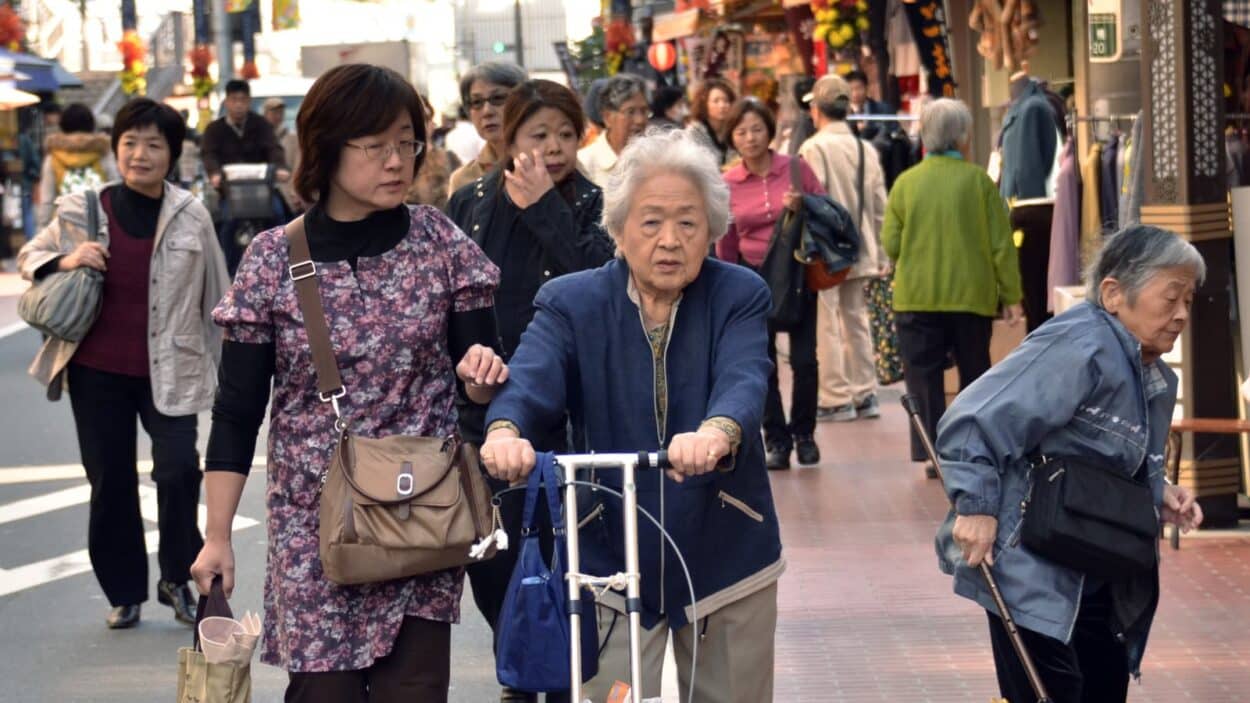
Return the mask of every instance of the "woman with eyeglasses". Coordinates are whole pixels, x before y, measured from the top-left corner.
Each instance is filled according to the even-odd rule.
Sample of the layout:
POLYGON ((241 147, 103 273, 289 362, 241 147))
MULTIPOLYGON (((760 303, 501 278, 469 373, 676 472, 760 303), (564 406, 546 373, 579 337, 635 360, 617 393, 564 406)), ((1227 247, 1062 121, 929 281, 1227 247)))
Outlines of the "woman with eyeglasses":
POLYGON ((449 192, 453 193, 488 173, 500 159, 507 155, 507 146, 503 134, 504 107, 509 91, 526 80, 527 75, 524 69, 514 64, 499 62, 486 62, 473 68, 462 77, 459 87, 463 106, 478 135, 486 142, 474 160, 468 162, 451 175, 449 192))
MULTIPOLYGON (((577 149, 585 128, 585 118, 577 96, 568 88, 547 80, 530 80, 514 88, 503 108, 503 134, 508 156, 492 172, 454 193, 448 207, 449 217, 480 246, 502 272, 494 304, 504 360, 515 350, 534 313, 534 300, 540 287, 554 277, 602 265, 613 257, 614 246, 601 225, 603 192, 578 170, 577 149)), ((476 604, 494 629, 518 550, 510 550, 468 568, 476 604)), ((562 420, 548 427, 529 430, 538 451, 567 451, 566 423, 562 420)), ((461 431, 466 442, 480 444, 483 436, 484 408, 469 408, 461 414, 461 431)), ((502 514, 505 527, 519 544, 522 494, 512 494, 503 501, 502 514)), ((490 479, 493 492, 508 487, 506 482, 490 479)), ((506 697, 502 700, 528 700, 522 696, 506 697)))
MULTIPOLYGON (((321 485, 336 446, 335 412, 317 396, 317 380, 292 278, 285 227, 258 234, 245 253, 232 286, 213 314, 226 339, 206 459, 207 521, 205 545, 190 572, 202 594, 219 574, 228 595, 236 580, 230 526, 241 495, 272 386, 267 475, 268 541, 262 661, 289 671, 285 703, 445 702, 449 692, 450 624, 458 620, 464 571, 458 567, 391 581, 345 586, 328 581, 319 558, 318 509, 321 485)), ((315 274, 345 392, 338 404, 361 436, 449 436, 456 431, 456 399, 485 404, 507 374, 501 360, 489 347, 494 338, 492 300, 499 273, 479 248, 434 207, 404 205, 403 198, 421 164, 426 133, 422 102, 405 78, 386 68, 358 64, 338 66, 319 77, 302 104, 297 124, 302 158, 295 185, 302 198, 313 204, 303 220, 315 274)))

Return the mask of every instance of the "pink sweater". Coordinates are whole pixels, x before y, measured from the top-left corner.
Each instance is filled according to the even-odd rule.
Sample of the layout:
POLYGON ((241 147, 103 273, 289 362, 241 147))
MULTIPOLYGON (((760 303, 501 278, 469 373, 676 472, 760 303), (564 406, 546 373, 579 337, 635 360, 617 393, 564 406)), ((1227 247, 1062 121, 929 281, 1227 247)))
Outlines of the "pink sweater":
MULTIPOLYGON (((783 196, 790 188, 789 164, 791 157, 773 151, 770 171, 763 177, 753 175, 742 162, 725 172, 724 178, 730 189, 730 205, 732 220, 727 233, 716 245, 717 257, 727 262, 736 263, 741 259, 756 269, 762 264, 777 221, 784 209, 783 196)), ((810 167, 801 160, 800 171, 803 192, 809 194, 825 194, 825 190, 810 167)))

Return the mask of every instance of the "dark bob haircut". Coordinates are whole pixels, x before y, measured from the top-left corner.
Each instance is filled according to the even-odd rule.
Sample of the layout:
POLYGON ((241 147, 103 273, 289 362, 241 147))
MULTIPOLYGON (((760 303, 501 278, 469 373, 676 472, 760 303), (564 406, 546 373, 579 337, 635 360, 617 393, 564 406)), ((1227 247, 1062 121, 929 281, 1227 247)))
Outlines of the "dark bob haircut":
MULTIPOLYGON (((346 64, 332 68, 318 78, 305 97, 297 117, 297 134, 302 159, 294 179, 295 191, 306 201, 313 202, 325 197, 340 163, 345 144, 352 139, 384 132, 404 113, 412 119, 415 140, 428 142, 425 128, 426 120, 423 103, 412 85, 392 69, 365 64, 346 64)), ((427 151, 423 150, 414 161, 414 178, 423 162, 427 151)))
POLYGON ((731 103, 737 101, 737 94, 731 83, 721 77, 712 77, 701 82, 695 92, 691 107, 691 115, 694 120, 702 122, 708 122, 708 101, 712 90, 720 90, 726 95, 731 103))
POLYGON ((166 141, 170 154, 169 172, 172 173, 178 164, 186 135, 186 125, 180 114, 168 105, 143 97, 137 97, 126 103, 115 116, 111 133, 112 152, 116 155, 121 137, 128 131, 154 126, 166 141))
POLYGON ((753 97, 745 97, 734 104, 727 119, 723 141, 732 144, 732 133, 749 114, 757 115, 763 122, 766 127, 769 143, 776 137, 776 122, 772 111, 762 102, 758 99, 753 97))
POLYGON ((586 118, 578 98, 569 88, 549 80, 535 79, 521 83, 511 91, 504 106, 503 130, 506 144, 512 145, 521 126, 537 112, 544 108, 553 108, 563 113, 574 125, 579 141, 584 134, 586 118))
POLYGON ((95 131, 96 127, 95 117, 90 108, 81 103, 70 103, 61 114, 60 129, 63 133, 91 133, 95 131))
POLYGON ((863 71, 856 69, 854 69, 849 71, 843 76, 848 83, 857 81, 867 86, 868 80, 867 74, 863 71))

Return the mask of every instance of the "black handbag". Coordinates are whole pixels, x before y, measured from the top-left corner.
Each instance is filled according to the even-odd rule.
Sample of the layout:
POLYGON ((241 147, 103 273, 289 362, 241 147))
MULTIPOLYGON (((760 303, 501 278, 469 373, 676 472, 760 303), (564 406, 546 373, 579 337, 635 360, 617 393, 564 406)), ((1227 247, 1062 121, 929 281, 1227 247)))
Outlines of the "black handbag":
POLYGON ((1034 461, 1032 468, 1032 485, 1022 520, 1021 541, 1032 552, 1057 564, 1092 575, 1115 580, 1157 567, 1157 545, 1159 525, 1152 492, 1147 484, 1115 468, 1071 458, 1044 457, 1034 461))

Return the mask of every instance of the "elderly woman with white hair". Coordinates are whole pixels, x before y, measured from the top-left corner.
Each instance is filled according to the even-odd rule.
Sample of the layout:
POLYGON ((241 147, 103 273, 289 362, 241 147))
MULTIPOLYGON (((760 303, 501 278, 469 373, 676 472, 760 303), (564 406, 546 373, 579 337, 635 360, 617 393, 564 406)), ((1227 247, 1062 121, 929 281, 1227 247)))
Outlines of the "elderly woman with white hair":
POLYGON ((1168 484, 1164 475, 1165 447, 1177 394, 1177 378, 1162 359, 1186 328, 1195 291, 1205 278, 1205 264, 1195 247, 1169 231, 1137 224, 1109 238, 1087 275, 1087 300, 1039 327, 1010 355, 958 396, 942 420, 937 438, 946 489, 955 507, 938 536, 940 567, 954 578, 955 592, 986 608, 1001 695, 1014 702, 1036 699, 977 565, 988 562, 1048 692, 1055 703, 1124 702, 1130 675, 1137 676, 1159 595, 1157 541, 1161 520, 1190 530, 1202 522, 1202 512, 1189 490, 1168 484), (1135 538, 1117 537, 1101 544, 1065 527, 1076 514, 1105 525, 1130 522, 1138 527, 1135 538))
MULTIPOLYGON (((537 312, 509 363, 510 378, 489 409, 488 434, 480 453, 487 470, 500 479, 516 480, 530 473, 536 458, 527 436, 567 412, 583 436, 578 451, 611 452, 668 449, 672 471, 638 476, 639 504, 659 519, 685 557, 693 580, 695 604, 675 555, 652 525, 640 525, 644 697, 659 696, 664 647, 671 632, 684 700, 691 687, 691 650, 699 638, 695 700, 740 703, 772 700, 777 583, 784 568, 777 519, 764 461, 760 424, 770 368, 766 320, 771 300, 763 280, 745 268, 706 257, 710 245, 728 230, 729 193, 711 153, 696 138, 681 130, 650 132, 627 145, 605 191, 604 225, 618 246, 618 257, 600 268, 556 278, 541 289, 535 302, 537 312), (733 456, 732 471, 713 471, 725 456, 733 456)), ((609 575, 624 570, 621 506, 598 494, 581 533, 582 567, 587 573, 609 575)), ((599 625, 603 644, 598 675, 587 685, 590 700, 603 701, 615 679, 628 680, 628 649, 624 599, 610 592, 600 600, 599 625)), ((603 472, 590 479, 620 490, 620 472, 603 472)))
MULTIPOLYGON (((895 264, 894 308, 907 392, 917 399, 920 416, 931 437, 945 409, 944 372, 948 358, 954 357, 963 390, 990 368, 989 350, 993 320, 1001 308, 1008 323, 1016 324, 1023 318, 1020 272, 1006 204, 984 169, 964 159, 973 120, 964 102, 942 98, 927 105, 921 113, 921 138, 927 154, 923 162, 900 175, 889 194, 880 239, 885 252, 895 264)), ((911 459, 919 463, 927 458, 914 430, 911 439, 911 459)), ((927 476, 936 478, 935 468, 926 466, 927 476)))
POLYGON ((650 119, 650 111, 645 84, 640 77, 630 74, 622 73, 614 76, 607 81, 598 97, 598 108, 605 127, 595 140, 577 152, 579 165, 591 181, 600 187, 605 187, 612 171, 619 159, 619 155, 629 141, 644 132, 650 119))

